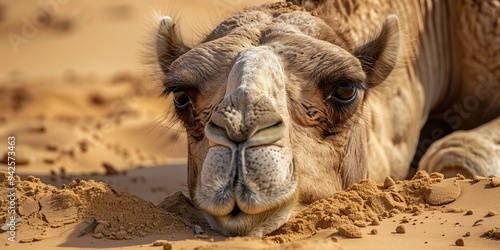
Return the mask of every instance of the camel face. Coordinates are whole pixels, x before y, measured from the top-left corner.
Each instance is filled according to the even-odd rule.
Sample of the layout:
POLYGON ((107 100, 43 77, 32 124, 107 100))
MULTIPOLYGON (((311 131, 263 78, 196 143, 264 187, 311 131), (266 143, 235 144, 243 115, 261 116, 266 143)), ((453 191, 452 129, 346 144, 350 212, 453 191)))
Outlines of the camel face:
POLYGON ((263 214, 274 214, 277 209, 294 201, 297 188, 296 175, 293 162, 293 154, 290 142, 290 118, 288 114, 286 88, 286 78, 279 59, 272 51, 264 47, 243 49, 236 58, 228 75, 224 96, 221 101, 213 103, 214 108, 204 128, 205 136, 208 143, 208 151, 204 159, 194 198, 198 206, 209 214, 230 234, 246 234, 252 229, 251 225, 241 228, 244 223, 234 221, 243 220, 258 221, 263 219, 263 214))
POLYGON ((278 8, 264 7, 243 12, 226 20, 213 31, 204 42, 193 48, 186 47, 177 36, 171 18, 162 19, 157 39, 157 54, 164 76, 165 92, 173 95, 176 116, 186 128, 189 144, 188 172, 190 194, 197 206, 206 213, 213 227, 228 235, 246 235, 261 236, 274 230, 290 217, 300 201, 309 202, 330 195, 354 182, 367 177, 366 156, 366 133, 362 123, 364 113, 363 104, 370 89, 384 80, 392 70, 398 50, 398 20, 391 15, 371 41, 357 45, 349 45, 335 36, 333 30, 320 19, 308 13, 278 4, 278 8))

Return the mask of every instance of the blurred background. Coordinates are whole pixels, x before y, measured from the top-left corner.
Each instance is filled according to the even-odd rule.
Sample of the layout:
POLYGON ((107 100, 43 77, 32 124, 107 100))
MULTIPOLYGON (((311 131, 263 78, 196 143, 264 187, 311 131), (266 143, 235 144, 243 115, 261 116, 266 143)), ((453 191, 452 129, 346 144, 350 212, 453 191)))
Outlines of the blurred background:
POLYGON ((167 113, 171 100, 159 97, 161 89, 153 79, 151 69, 143 63, 148 48, 144 45, 153 39, 157 18, 161 13, 173 16, 187 44, 194 45, 222 20, 250 4, 254 5, 274 1, 214 0, 157 0, 153 1, 111 0, 106 1, 92 0, 81 1, 71 0, 26 0, 20 1, 0 0, 0 171, 7 171, 7 137, 16 136, 16 173, 23 178, 32 175, 58 187, 76 178, 101 180, 121 187, 156 203, 176 191, 186 192, 186 167, 187 147, 183 130, 176 124, 168 120, 167 113))

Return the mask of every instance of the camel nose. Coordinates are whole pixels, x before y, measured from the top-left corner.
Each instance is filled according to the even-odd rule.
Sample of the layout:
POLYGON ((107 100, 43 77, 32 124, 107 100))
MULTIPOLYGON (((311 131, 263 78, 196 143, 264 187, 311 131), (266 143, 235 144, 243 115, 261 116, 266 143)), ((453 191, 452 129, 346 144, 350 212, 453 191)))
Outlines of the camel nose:
POLYGON ((286 107, 287 103, 285 88, 286 78, 279 58, 270 51, 264 47, 256 47, 239 52, 234 64, 230 71, 227 79, 225 96, 214 110, 208 123, 205 127, 205 134, 211 143, 223 145, 233 148, 236 144, 255 145, 271 144, 284 137, 287 130, 283 118, 288 116, 286 107))
POLYGON ((284 137, 285 127, 282 116, 272 109, 262 107, 269 107, 270 102, 266 97, 259 99, 259 102, 252 105, 246 105, 241 108, 228 105, 228 106, 221 105, 216 112, 213 113, 209 123, 205 128, 205 134, 209 140, 217 144, 221 144, 230 147, 233 145, 241 143, 250 144, 247 146, 254 146, 270 144, 284 137))

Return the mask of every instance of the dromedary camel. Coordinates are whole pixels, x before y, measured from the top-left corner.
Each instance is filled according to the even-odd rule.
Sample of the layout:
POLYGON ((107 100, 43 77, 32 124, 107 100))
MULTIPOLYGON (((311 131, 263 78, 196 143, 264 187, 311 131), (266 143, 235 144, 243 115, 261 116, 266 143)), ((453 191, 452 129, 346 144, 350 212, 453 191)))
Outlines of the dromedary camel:
POLYGON ((408 173, 415 154, 421 155, 431 142, 435 141, 421 158, 419 168, 453 175, 459 173, 466 175, 500 175, 500 2, 496 0, 404 0, 400 1, 378 0, 305 0, 293 4, 278 3, 247 9, 228 18, 219 25, 197 46, 190 48, 183 43, 171 18, 162 17, 156 37, 156 50, 166 94, 173 94, 174 116, 184 125, 188 139, 188 183, 190 195, 199 209, 204 211, 213 227, 228 235, 249 235, 261 237, 283 224, 301 204, 328 197, 365 177, 380 181, 387 176, 403 180, 408 173))

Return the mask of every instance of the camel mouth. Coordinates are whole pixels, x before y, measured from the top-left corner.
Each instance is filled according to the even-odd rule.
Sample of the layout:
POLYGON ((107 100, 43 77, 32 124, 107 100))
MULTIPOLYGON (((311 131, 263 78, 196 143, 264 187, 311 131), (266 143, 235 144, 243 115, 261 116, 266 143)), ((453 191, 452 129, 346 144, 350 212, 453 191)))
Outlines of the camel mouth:
POLYGON ((258 189, 253 182, 245 181, 245 176, 234 182, 234 185, 226 185, 213 192, 204 193, 210 188, 198 186, 198 191, 194 198, 196 206, 205 213, 208 220, 212 228, 219 231, 228 236, 248 236, 262 237, 264 233, 269 233, 287 221, 298 204, 298 191, 295 175, 293 160, 289 165, 288 170, 289 177, 287 181, 277 186, 267 189, 258 189))
MULTIPOLYGON (((272 172, 264 176, 250 177, 248 172, 241 169, 235 169, 229 178, 224 178, 213 176, 209 180, 214 182, 205 182, 205 186, 200 183, 194 198, 198 208, 213 216, 234 216, 242 213, 250 215, 258 214, 270 211, 287 203, 295 197, 298 189, 294 163, 293 159, 283 171, 282 175, 286 176, 277 181, 272 172), (266 176, 270 178, 262 182, 257 182, 264 180, 266 176)), ((253 175, 261 173, 257 172, 253 175)))
POLYGON ((242 212, 238 205, 236 204, 233 209, 233 210, 228 214, 232 216, 236 216, 241 213, 242 213, 242 212))
POLYGON ((265 123, 249 132, 247 140, 240 142, 231 139, 227 128, 225 129, 217 123, 210 123, 205 127, 206 135, 209 140, 208 152, 205 156, 193 198, 198 208, 206 213, 212 222, 212 227, 228 235, 248 235, 260 230, 261 225, 277 225, 269 222, 286 217, 295 203, 298 191, 298 186, 293 155, 287 135, 287 126, 276 116, 270 114, 265 123))
POLYGON ((228 236, 251 236, 260 238, 273 231, 286 222, 297 209, 298 203, 296 196, 294 198, 289 200, 274 208, 255 214, 249 214, 241 210, 239 206, 235 205, 229 214, 219 216, 206 213, 206 217, 211 227, 228 236))

